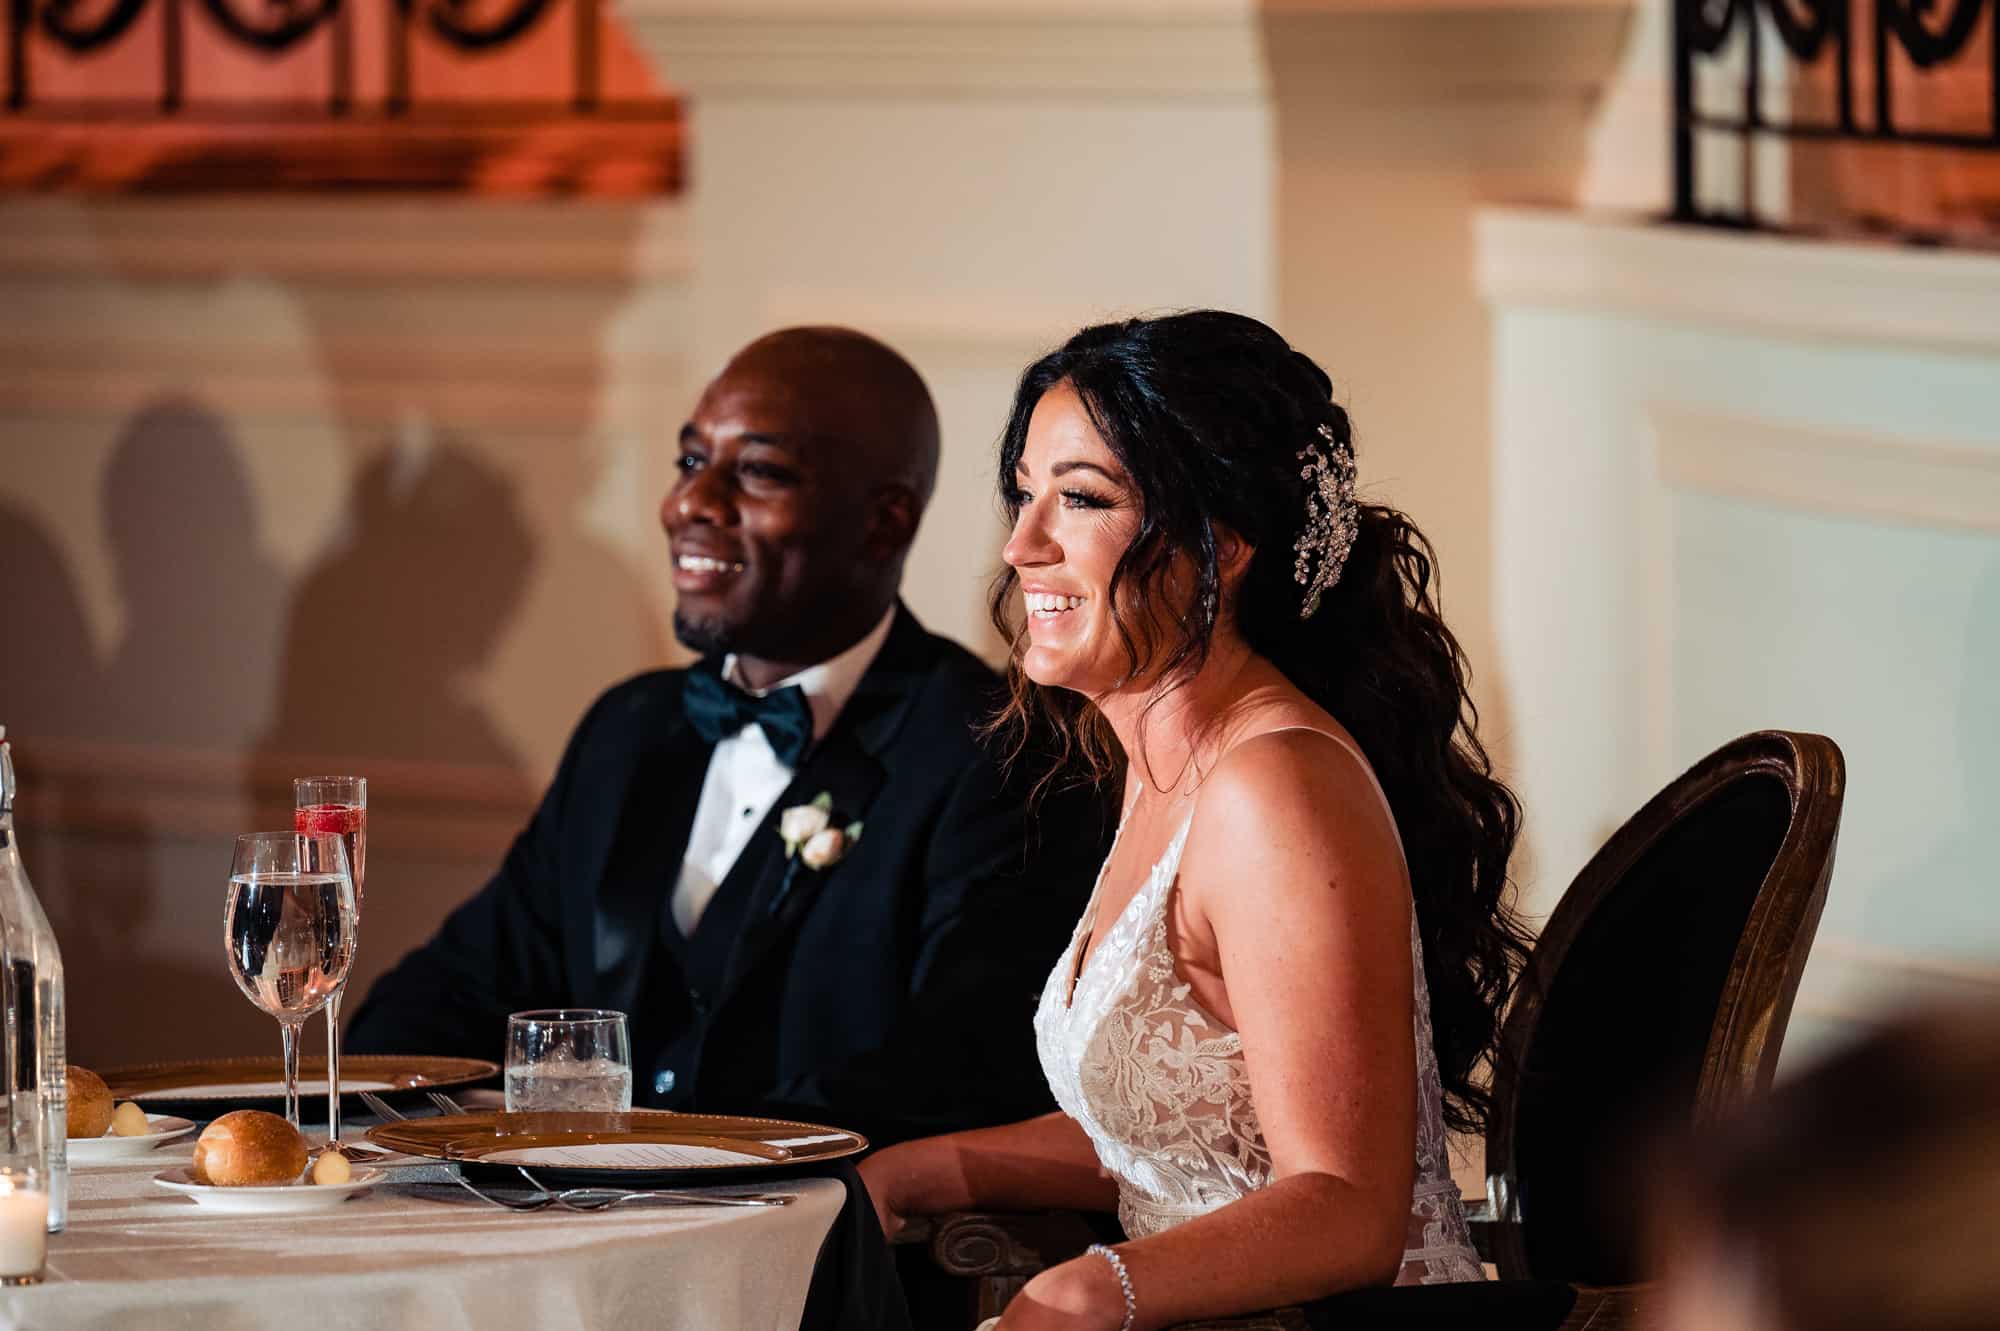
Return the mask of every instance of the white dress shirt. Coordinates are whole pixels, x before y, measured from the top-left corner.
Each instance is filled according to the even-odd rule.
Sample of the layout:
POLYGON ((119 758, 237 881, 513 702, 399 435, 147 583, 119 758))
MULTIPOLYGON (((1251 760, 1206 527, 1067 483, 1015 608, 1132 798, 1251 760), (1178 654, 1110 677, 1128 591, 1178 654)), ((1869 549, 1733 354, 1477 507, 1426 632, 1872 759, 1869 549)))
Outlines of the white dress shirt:
MULTIPOLYGON (((690 936, 724 878, 793 777, 794 769, 777 758, 760 726, 752 724, 716 744, 704 780, 681 869, 671 899, 672 917, 684 936, 690 936)), ((811 712, 815 744, 825 736, 885 642, 895 615, 894 606, 867 635, 838 655, 772 685, 770 690, 747 690, 756 695, 796 684, 804 693, 811 712)), ((722 678, 743 688, 735 653, 724 657, 722 678)))

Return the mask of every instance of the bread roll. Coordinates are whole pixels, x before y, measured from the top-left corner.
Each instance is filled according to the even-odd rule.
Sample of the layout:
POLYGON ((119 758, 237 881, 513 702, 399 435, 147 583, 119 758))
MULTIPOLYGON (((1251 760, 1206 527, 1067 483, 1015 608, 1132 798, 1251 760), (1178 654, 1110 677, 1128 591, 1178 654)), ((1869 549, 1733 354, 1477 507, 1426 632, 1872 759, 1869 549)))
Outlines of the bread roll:
POLYGON ((219 1186, 267 1186, 296 1182, 306 1167, 308 1151, 302 1136, 282 1117, 262 1111, 245 1109, 224 1114, 205 1127, 196 1143, 189 1173, 197 1182, 219 1186))
POLYGON ((94 1072, 76 1065, 66 1065, 67 1098, 67 1136, 71 1138, 100 1138, 111 1125, 115 1104, 106 1083, 94 1072))

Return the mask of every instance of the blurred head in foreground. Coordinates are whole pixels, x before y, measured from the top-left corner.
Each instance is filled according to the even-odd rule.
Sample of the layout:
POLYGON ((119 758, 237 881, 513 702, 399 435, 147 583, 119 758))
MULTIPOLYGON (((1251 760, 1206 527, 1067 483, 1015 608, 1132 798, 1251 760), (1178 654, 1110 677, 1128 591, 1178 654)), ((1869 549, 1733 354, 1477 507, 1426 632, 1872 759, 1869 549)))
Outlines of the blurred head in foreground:
POLYGON ((1667 1331, 1971 1331, 2000 1323, 2000 1008, 1935 1011, 1899 1020, 1813 1068, 1723 1124, 1686 1141, 1664 1167, 1666 1199, 1658 1243, 1666 1277, 1659 1326, 1667 1331))

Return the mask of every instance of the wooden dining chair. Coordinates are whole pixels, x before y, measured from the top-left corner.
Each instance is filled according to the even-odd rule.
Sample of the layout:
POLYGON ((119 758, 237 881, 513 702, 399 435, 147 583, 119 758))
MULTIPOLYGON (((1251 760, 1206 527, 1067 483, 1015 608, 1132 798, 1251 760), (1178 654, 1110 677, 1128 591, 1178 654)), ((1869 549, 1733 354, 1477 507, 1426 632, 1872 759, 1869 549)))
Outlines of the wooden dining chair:
POLYGON ((1664 789, 1621 827, 1578 874, 1537 939, 1506 1021, 1493 1080, 1494 1110, 1485 1136, 1489 1208, 1477 1213, 1501 1278, 1553 1278, 1591 1286, 1623 1285, 1641 1278, 1639 1150, 1662 1128, 1696 1128, 1769 1085, 1828 889, 1844 795, 1844 760, 1832 740, 1816 735, 1765 730, 1722 746, 1664 789))
MULTIPOLYGON (((1486 1144, 1489 1198, 1471 1212, 1477 1241, 1502 1278, 1483 1287, 1441 1286, 1359 1291, 1326 1302, 1313 1322, 1338 1301, 1344 1327, 1462 1325, 1614 1328, 1635 1325, 1645 1312, 1640 1240, 1644 1182, 1634 1162, 1657 1130, 1700 1124, 1769 1084, 1830 879, 1844 790, 1844 762, 1838 746, 1824 736, 1765 730, 1731 741, 1673 781, 1626 822, 1576 876, 1531 951, 1503 1029, 1486 1144), (1498 1315, 1454 1318, 1454 1303, 1475 1300, 1498 1315), (1551 1301, 1550 1285, 1574 1297, 1551 1301)), ((962 1326, 996 1314, 1037 1270, 1075 1255, 1093 1239, 1094 1218, 1065 1214, 961 1213, 939 1217, 916 1233, 937 1269, 971 1284, 962 1326)), ((1310 1325, 1306 1311, 1288 1307, 1241 1318, 1187 1324, 1181 1331, 1300 1331, 1310 1325)))

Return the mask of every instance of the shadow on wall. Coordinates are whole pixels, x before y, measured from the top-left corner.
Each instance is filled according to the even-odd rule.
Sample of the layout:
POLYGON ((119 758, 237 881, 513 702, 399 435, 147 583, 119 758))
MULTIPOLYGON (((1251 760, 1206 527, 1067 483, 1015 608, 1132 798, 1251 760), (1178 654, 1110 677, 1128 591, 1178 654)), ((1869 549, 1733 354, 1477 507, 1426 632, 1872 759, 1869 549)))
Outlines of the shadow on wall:
POLYGON ((0 503, 0 724, 6 725, 18 745, 44 735, 64 736, 85 733, 93 701, 100 691, 96 681, 98 664, 77 583, 49 530, 18 506, 0 503))
POLYGON ((261 747, 268 756, 328 755, 449 762, 516 769, 519 757, 470 693, 475 672, 488 663, 523 596, 535 558, 534 541, 509 480, 460 447, 445 443, 429 450, 392 450, 380 453, 362 467, 349 498, 349 538, 302 579, 291 609, 276 718, 261 747))
POLYGON ((276 628, 284 595, 283 574, 260 546, 252 492, 233 441, 219 418, 192 400, 174 397, 147 407, 121 433, 105 472, 100 506, 123 614, 123 627, 106 663, 96 657, 77 584, 53 534, 21 508, 0 507, 0 590, 7 617, 6 649, 0 652, 0 717, 18 737, 87 738, 225 750, 252 737, 264 722, 276 659, 276 628))
POLYGON ((270 1023, 234 993, 216 946, 227 833, 242 796, 240 768, 227 757, 261 727, 270 695, 284 576, 260 540, 255 500, 235 442, 217 415, 193 399, 174 397, 146 406, 121 432, 102 476, 101 511, 124 623, 106 662, 96 660, 74 579, 53 540, 20 515, 0 521, 6 603, 19 609, 23 631, 3 653, 9 673, 0 700, 20 746, 28 865, 60 939, 69 978, 70 1044, 78 1061, 111 1062, 220 1048, 263 1048, 270 1023))
MULTIPOLYGON (((101 1066, 139 1060, 275 1050, 271 1021, 238 994, 223 965, 218 927, 230 836, 256 826, 284 826, 300 754, 368 775, 387 768, 389 855, 375 857, 380 878, 427 881, 466 862, 465 839, 478 843, 479 874, 489 870, 487 841, 503 845, 528 798, 516 754, 471 691, 520 603, 537 555, 511 479, 461 446, 379 451, 361 468, 349 497, 345 539, 288 593, 284 572, 261 543, 256 498, 235 444, 213 414, 185 399, 150 406, 123 432, 104 473, 101 501, 126 622, 107 663, 98 663, 75 580, 53 535, 26 512, 0 508, 0 605, 12 607, 0 681, 0 715, 19 742, 28 864, 60 938, 70 979, 70 1042, 78 1061, 101 1066), (471 793, 431 791, 429 772, 472 772, 471 793)), ((436 921, 401 918, 411 903, 389 901, 379 916, 371 972, 436 921)))
POLYGON ((147 407, 123 432, 104 477, 102 507, 125 618, 125 628, 105 670, 89 733, 108 739, 226 750, 248 742, 265 723, 276 665, 277 627, 285 594, 284 573, 261 545, 255 498, 235 440, 217 414, 191 400, 176 397, 147 407))
POLYGON ((369 916, 352 983, 363 987, 491 874, 568 731, 593 696, 619 678, 659 664, 667 646, 653 588, 598 522, 630 521, 628 494, 603 494, 604 470, 661 420, 669 432, 685 409, 675 341, 636 353, 623 341, 635 290, 664 289, 650 277, 621 278, 643 214, 629 209, 539 208, 514 214, 326 199, 327 238, 349 221, 382 245, 322 244, 313 228, 268 263, 238 244, 268 221, 255 203, 216 208, 190 288, 214 270, 232 275, 194 302, 159 295, 157 235, 117 210, 85 210, 97 282, 117 297, 80 315, 79 336, 171 310, 189 319, 185 338, 157 373, 184 377, 188 393, 150 402, 123 424, 100 478, 101 536, 74 495, 21 477, 23 508, 0 510, 0 718, 17 737, 29 866, 62 940, 71 975, 72 1049, 86 1063, 277 1051, 271 1022, 234 989, 219 949, 222 888, 233 834, 289 820, 290 777, 340 769, 370 778, 369 916), (335 536, 301 568, 280 550, 277 495, 260 511, 264 482, 285 483, 287 441, 264 438, 304 419, 353 479, 344 497, 315 493, 284 511, 344 501, 335 536), (268 343, 276 373, 253 400, 203 388, 241 380, 232 358, 246 335, 268 343), (405 232, 416 252, 481 282, 414 277, 400 266, 405 232), (99 541, 119 602, 100 606, 80 561, 99 541), (438 228, 472 237, 467 259, 432 242, 438 228), (573 253, 599 266, 572 282, 573 253), (506 243, 505 265, 480 257, 506 243))

